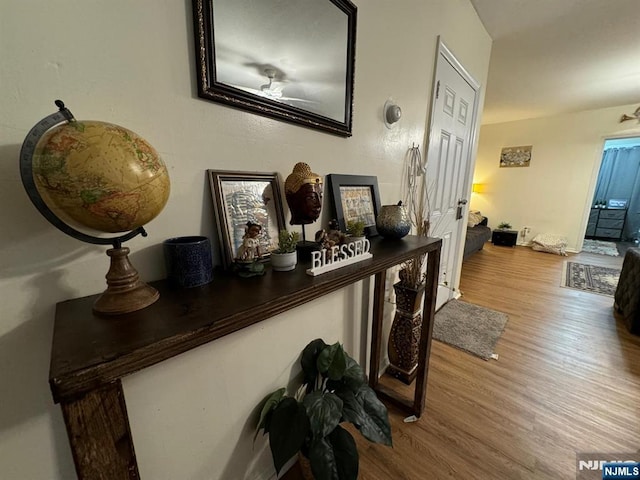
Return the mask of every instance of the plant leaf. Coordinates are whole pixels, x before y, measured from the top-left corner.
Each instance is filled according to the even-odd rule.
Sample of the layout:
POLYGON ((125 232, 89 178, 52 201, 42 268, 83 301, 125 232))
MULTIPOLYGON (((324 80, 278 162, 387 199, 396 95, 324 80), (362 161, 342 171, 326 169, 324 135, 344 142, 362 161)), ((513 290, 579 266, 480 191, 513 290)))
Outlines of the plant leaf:
POLYGON ((321 351, 317 361, 317 367, 321 374, 325 374, 332 380, 341 380, 344 374, 346 367, 346 355, 342 346, 338 343, 329 346, 321 351))
POLYGON ((356 445, 352 436, 345 430, 341 427, 337 426, 326 439, 319 440, 312 443, 309 454, 312 471, 316 480, 357 480, 358 475, 359 457, 356 445))
POLYGON ((275 468, 278 473, 287 461, 299 451, 309 433, 310 425, 304 406, 291 397, 284 397, 274 410, 271 415, 269 437, 269 441, 275 468))
POLYGON ((311 425, 311 429, 314 439, 320 439, 325 437, 334 430, 341 420, 343 403, 339 397, 332 393, 324 393, 320 391, 315 391, 305 396, 303 403, 311 425))
POLYGON ((357 399, 354 393, 350 389, 345 386, 336 390, 335 393, 343 402, 343 406, 342 415, 344 420, 350 422, 359 429, 366 420, 365 419, 366 413, 361 403, 357 399))
POLYGON ((377 397, 376 393, 367 385, 363 385, 354 396, 363 409, 360 413, 361 419, 361 423, 359 426, 354 423, 361 432, 364 437, 373 442, 382 444, 392 446, 392 441, 391 430, 386 407, 377 397))
POLYGON ((258 435, 260 429, 264 427, 265 433, 268 433, 268 426, 266 420, 266 418, 271 411, 276 408, 276 407, 284 395, 286 388, 280 388, 269 395, 266 400, 262 408, 256 432, 254 438, 254 442, 258 435))
POLYGON ((320 354, 328 345, 321 339, 315 339, 304 348, 301 358, 301 364, 304 376, 303 383, 307 385, 307 393, 311 392, 315 384, 316 378, 318 376, 317 361, 320 354))
POLYGON ((312 442, 309 452, 309 459, 313 475, 316 480, 339 480, 338 474, 338 470, 335 457, 332 446, 327 439, 323 439, 312 442))
POLYGON ((357 480, 358 476, 359 462, 359 456, 354 438, 348 431, 339 426, 329 435, 329 442, 332 444, 338 470, 338 476, 340 480, 357 480))
POLYGON ((367 379, 363 369, 352 357, 345 353, 346 361, 346 365, 343 377, 343 381, 353 392, 357 392, 361 386, 367 384, 367 379))

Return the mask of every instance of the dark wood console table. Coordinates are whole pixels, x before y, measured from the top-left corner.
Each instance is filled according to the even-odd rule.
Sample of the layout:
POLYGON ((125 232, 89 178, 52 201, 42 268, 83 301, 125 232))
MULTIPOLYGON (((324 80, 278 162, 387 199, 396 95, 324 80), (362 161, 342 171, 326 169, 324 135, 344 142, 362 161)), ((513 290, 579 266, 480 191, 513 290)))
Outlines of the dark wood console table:
POLYGON ((78 478, 82 479, 127 480, 140 478, 120 378, 293 308, 371 276, 375 276, 370 369, 370 384, 384 400, 391 402, 419 417, 424 410, 430 349, 440 256, 441 240, 408 236, 401 240, 392 241, 375 238, 370 241, 373 258, 315 277, 305 275, 306 265, 299 265, 294 272, 267 272, 265 276, 246 279, 219 274, 210 285, 186 290, 174 290, 164 281, 151 283, 160 291, 160 300, 143 310, 115 317, 103 317, 92 314, 92 305, 97 295, 57 303, 49 381, 55 402, 61 404, 78 478), (419 361, 414 401, 410 403, 378 384, 386 269, 423 254, 427 254, 427 274, 419 361))

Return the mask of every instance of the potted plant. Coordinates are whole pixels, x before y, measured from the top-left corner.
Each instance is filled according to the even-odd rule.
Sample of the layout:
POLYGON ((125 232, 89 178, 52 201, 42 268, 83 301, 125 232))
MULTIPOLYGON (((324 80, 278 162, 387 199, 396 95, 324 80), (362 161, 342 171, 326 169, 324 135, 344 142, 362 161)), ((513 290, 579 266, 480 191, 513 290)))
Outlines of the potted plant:
POLYGON ((510 223, 506 222, 502 222, 496 227, 499 229, 503 230, 507 230, 512 228, 512 226, 510 223))
POLYGON ((363 369, 347 354, 339 343, 328 345, 321 339, 316 339, 305 347, 301 356, 303 382, 294 396, 287 396, 283 387, 268 396, 262 408, 258 428, 269 434, 269 442, 276 471, 280 472, 285 463, 297 454, 308 459, 315 480, 355 480, 358 476, 359 458, 354 438, 339 424, 346 421, 352 423, 364 437, 373 442, 392 446, 392 441, 387 409, 368 385, 363 369))
POLYGON ((296 246, 299 240, 299 232, 290 232, 284 229, 279 232, 278 243, 278 249, 277 249, 271 253, 271 261, 273 270, 278 271, 289 271, 294 269, 297 263, 297 255, 296 246))
POLYGON ((365 225, 364 221, 360 220, 349 220, 346 224, 346 232, 348 236, 347 238, 349 242, 365 239, 365 225))

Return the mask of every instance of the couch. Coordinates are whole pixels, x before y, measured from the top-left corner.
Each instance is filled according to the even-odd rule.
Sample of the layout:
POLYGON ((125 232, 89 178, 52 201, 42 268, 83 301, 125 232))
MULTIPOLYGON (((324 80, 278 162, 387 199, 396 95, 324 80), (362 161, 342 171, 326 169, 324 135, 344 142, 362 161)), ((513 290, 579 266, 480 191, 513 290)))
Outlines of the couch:
POLYGON ((621 315, 629 331, 634 334, 640 335, 640 249, 636 248, 629 248, 625 255, 622 268, 614 298, 615 302, 614 304, 615 308, 621 315))
POLYGON ((481 221, 474 225, 471 221, 468 225, 465 240, 463 256, 463 262, 474 253, 481 250, 486 242, 491 239, 492 232, 488 225, 488 218, 483 216, 481 221))

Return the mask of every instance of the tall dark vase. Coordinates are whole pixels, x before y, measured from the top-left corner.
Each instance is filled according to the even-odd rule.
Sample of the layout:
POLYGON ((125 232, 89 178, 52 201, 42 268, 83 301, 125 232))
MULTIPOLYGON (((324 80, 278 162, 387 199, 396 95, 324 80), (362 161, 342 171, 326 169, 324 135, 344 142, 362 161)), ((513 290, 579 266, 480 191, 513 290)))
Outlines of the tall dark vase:
POLYGON ((412 383, 417 374, 420 335, 422 324, 422 311, 425 288, 423 283, 417 290, 404 286, 399 283, 394 284, 396 299, 396 310, 390 333, 388 345, 388 353, 390 365, 385 372, 408 384, 412 383))

